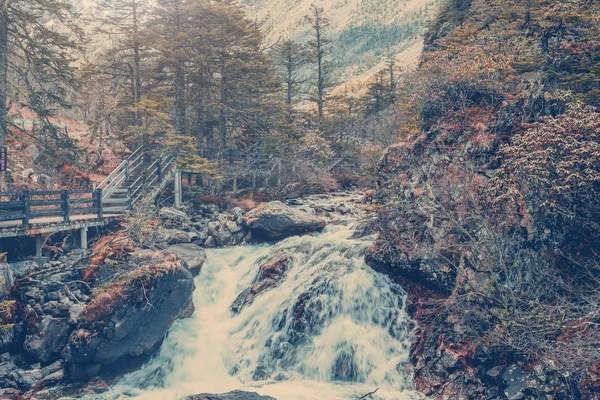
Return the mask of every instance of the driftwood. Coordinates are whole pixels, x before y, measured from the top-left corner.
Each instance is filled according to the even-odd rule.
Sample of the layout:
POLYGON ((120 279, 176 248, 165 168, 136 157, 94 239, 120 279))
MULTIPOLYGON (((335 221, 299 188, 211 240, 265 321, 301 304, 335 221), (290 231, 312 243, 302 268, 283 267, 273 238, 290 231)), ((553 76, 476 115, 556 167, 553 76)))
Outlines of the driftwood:
POLYGON ((380 389, 378 388, 373 391, 366 394, 361 397, 360 397, 356 400, 363 400, 367 398, 368 397, 369 397, 374 394, 380 389))

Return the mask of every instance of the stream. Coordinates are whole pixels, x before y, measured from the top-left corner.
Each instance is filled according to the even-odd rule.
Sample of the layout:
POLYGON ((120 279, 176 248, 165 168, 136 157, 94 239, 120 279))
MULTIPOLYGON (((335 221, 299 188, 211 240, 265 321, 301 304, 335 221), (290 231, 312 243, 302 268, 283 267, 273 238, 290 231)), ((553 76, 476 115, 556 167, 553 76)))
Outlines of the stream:
POLYGON ((207 250, 207 261, 195 282, 197 287, 194 296, 195 310, 193 317, 175 322, 157 354, 139 370, 124 376, 111 390, 105 399, 178 399, 197 393, 221 393, 239 389, 272 396, 280 400, 355 399, 378 388, 372 399, 420 399, 414 388, 409 355, 411 333, 415 326, 404 310, 405 294, 401 287, 391 282, 388 277, 375 272, 364 263, 364 253, 372 244, 373 238, 350 239, 357 221, 364 216, 357 204, 358 196, 346 194, 332 197, 316 196, 304 201, 300 207, 314 213, 314 207, 334 208, 343 202, 352 210, 343 215, 334 212, 326 228, 322 233, 290 238, 276 244, 249 245, 207 250), (292 258, 287 274, 280 284, 259 294, 237 313, 231 312, 232 305, 240 293, 254 284, 261 263, 276 252, 289 252, 292 258))

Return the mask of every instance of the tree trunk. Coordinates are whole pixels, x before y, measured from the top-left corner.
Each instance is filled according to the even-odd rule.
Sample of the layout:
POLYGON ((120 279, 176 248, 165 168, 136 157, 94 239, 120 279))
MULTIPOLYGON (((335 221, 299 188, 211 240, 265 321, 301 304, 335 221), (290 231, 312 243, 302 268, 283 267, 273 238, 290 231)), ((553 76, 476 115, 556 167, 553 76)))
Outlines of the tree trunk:
POLYGON ((7 0, 0 0, 0 147, 5 147, 5 140, 8 133, 7 120, 7 112, 6 108, 7 104, 7 88, 8 84, 7 80, 8 72, 8 8, 7 0))
POLYGON ((318 83, 317 81, 318 89, 318 101, 317 99, 318 106, 318 110, 319 118, 323 119, 324 113, 323 109, 324 97, 324 85, 323 62, 323 54, 320 28, 317 27, 316 33, 317 49, 318 78, 318 83))
MULTIPOLYGON (((133 48, 134 52, 134 70, 135 68, 134 76, 135 87, 134 98, 134 102, 136 106, 140 103, 141 99, 141 80, 140 63, 141 65, 140 56, 140 51, 139 32, 136 0, 132 0, 132 16, 133 20, 134 40, 133 48)), ((140 125, 141 116, 140 112, 141 111, 137 110, 136 117, 136 125, 140 125)))
POLYGON ((175 69, 175 116, 176 122, 175 127, 178 135, 186 135, 186 116, 185 93, 185 73, 184 68, 181 62, 177 62, 175 69))

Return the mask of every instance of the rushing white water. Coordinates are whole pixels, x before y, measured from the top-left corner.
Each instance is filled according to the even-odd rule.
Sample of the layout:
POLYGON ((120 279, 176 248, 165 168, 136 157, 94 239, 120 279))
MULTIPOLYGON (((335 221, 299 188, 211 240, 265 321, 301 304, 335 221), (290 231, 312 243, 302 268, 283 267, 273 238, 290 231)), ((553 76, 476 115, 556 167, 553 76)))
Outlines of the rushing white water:
POLYGON ((336 399, 355 399, 379 387, 374 399, 415 399, 411 373, 407 367, 412 323, 404 311, 405 292, 386 277, 373 271, 364 264, 364 252, 371 242, 350 239, 354 222, 353 218, 346 218, 338 225, 329 225, 322 234, 290 238, 276 245, 245 246, 207 251, 207 261, 196 281, 195 303, 196 311, 190 319, 178 321, 174 324, 157 355, 140 370, 126 376, 109 392, 109 398, 178 399, 196 393, 221 393, 237 389, 254 391, 283 400, 336 399), (293 261, 282 284, 263 292, 236 314, 231 311, 231 306, 239 294, 254 283, 261 262, 272 252, 292 251, 293 261))

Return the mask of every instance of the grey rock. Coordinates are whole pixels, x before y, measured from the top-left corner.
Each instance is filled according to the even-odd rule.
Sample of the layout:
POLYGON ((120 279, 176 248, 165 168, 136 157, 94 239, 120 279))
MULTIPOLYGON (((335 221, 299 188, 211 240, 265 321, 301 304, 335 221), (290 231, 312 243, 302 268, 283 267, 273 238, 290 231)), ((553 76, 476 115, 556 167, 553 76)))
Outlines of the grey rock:
POLYGON ((377 233, 378 229, 376 224, 378 220, 372 219, 364 220, 357 223, 356 227, 355 227, 353 235, 350 237, 353 239, 357 239, 372 235, 377 233))
POLYGON ((237 223, 233 221, 228 221, 226 224, 226 226, 229 231, 234 234, 239 232, 242 231, 243 227, 237 223))
POLYGON ((40 266, 37 262, 30 260, 26 261, 11 263, 10 266, 12 267, 15 278, 18 279, 23 278, 27 276, 31 273, 34 272, 40 268, 40 266))
POLYGON ((35 161, 39 158, 40 154, 40 152, 38 148, 34 145, 32 143, 27 149, 33 161, 35 161))
POLYGON ((86 305, 82 303, 80 304, 75 304, 70 307, 69 310, 68 322, 73 325, 76 325, 79 321, 79 319, 83 314, 85 310, 86 306, 86 305))
POLYGON ((202 394, 190 396, 184 400, 276 400, 275 398, 268 396, 263 396, 258 394, 254 392, 233 391, 228 393, 218 394, 202 394))
POLYGON ((199 275, 202 267, 206 260, 206 252, 200 247, 192 243, 173 245, 165 249, 166 252, 175 253, 185 261, 189 270, 194 277, 199 275))
POLYGON ((67 319, 61 318, 55 318, 48 316, 44 316, 41 321, 35 325, 35 332, 28 334, 25 338, 23 349, 38 360, 45 363, 55 360, 60 354, 67 342, 70 329, 67 319))
POLYGON ((217 243, 215 239, 211 236, 209 236, 204 243, 204 247, 207 248, 213 248, 217 247, 217 243))
POLYGON ((208 223, 208 229, 210 234, 215 240, 218 245, 222 246, 230 244, 232 236, 231 232, 221 223, 216 221, 208 223))
POLYGON ((166 229, 162 228, 157 231, 158 241, 165 243, 169 245, 184 243, 190 243, 191 241, 189 234, 187 232, 175 229, 166 229))
POLYGON ((324 229, 326 225, 325 221, 320 218, 307 213, 287 206, 280 202, 276 201, 265 204, 258 208, 251 211, 244 216, 243 224, 252 231, 254 238, 273 240, 277 240, 292 236, 324 229))
MULTIPOLYGON (((106 317, 112 328, 104 329, 102 325, 91 322, 72 334, 62 354, 63 358, 70 364, 69 372, 72 378, 84 379, 92 376, 97 367, 103 365, 117 365, 122 360, 150 355, 162 341, 175 320, 191 316, 194 309, 193 301, 194 283, 191 273, 185 268, 179 268, 161 273, 154 277, 150 287, 146 287, 143 293, 139 288, 119 307, 111 311, 111 315, 106 317)), ((138 258, 130 261, 137 264, 150 261, 138 258)))
POLYGON ((236 222, 241 223, 243 218, 244 212, 244 210, 243 209, 239 207, 234 207, 231 212, 233 216, 233 220, 236 222))

